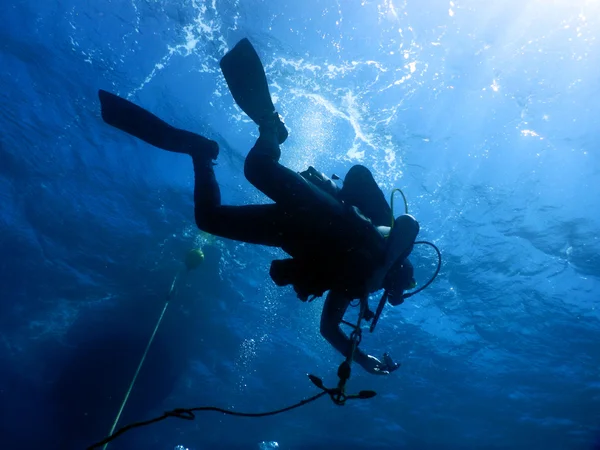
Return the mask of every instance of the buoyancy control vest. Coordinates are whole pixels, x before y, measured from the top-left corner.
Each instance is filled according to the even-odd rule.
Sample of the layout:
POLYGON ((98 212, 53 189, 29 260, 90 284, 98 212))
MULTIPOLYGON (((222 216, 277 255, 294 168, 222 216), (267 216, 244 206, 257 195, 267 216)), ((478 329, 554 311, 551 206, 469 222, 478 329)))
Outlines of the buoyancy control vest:
POLYGON ((378 187, 370 171, 365 166, 355 165, 350 170, 344 180, 343 188, 339 188, 332 180, 312 167, 300 173, 304 178, 341 203, 354 221, 358 216, 360 226, 365 226, 365 239, 361 244, 349 249, 324 250, 318 246, 308 249, 303 256, 273 261, 270 270, 271 277, 278 286, 292 285, 299 298, 303 301, 309 301, 321 296, 327 291, 333 289, 344 293, 350 298, 358 298, 366 294, 367 281, 373 274, 375 270, 385 262, 385 241, 375 227, 380 226, 391 226, 391 210, 382 191, 378 187))

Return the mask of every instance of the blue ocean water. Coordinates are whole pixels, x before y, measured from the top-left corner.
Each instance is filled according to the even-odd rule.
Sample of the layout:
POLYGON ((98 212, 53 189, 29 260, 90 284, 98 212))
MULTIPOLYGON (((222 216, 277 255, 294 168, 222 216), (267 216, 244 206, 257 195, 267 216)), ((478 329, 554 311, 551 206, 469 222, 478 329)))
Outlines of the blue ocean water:
MULTIPOLYGON (((396 308, 387 307, 375 333, 364 335, 361 347, 378 356, 388 350, 403 367, 388 377, 374 377, 355 367, 348 390, 373 389, 379 396, 338 407, 326 398, 281 415, 257 419, 198 413, 195 422, 172 419, 124 434, 109 449, 258 449, 276 441, 279 449, 592 449, 600 447, 600 287, 599 132, 600 2, 591 0, 429 0, 209 1, 193 0, 61 1, 4 0, 0 51, 0 449, 83 449, 107 435, 187 250, 201 246, 207 256, 201 269, 182 275, 119 424, 148 419, 178 407, 213 406, 256 413, 284 407, 318 392, 305 375, 312 372, 334 386, 341 357, 318 335, 322 300, 302 304, 289 289, 278 289, 267 276, 270 261, 282 252, 211 237, 196 230, 193 214, 193 174, 189 157, 156 150, 103 124, 96 90, 103 89, 125 96, 175 125, 216 139, 222 147, 216 170, 225 203, 244 204, 267 201, 243 177, 243 160, 257 135, 256 126, 234 105, 217 62, 244 36, 252 41, 265 64, 275 102, 291 130, 281 161, 296 171, 311 166, 343 176, 354 163, 369 166, 386 193, 400 186, 421 226, 420 236, 439 245, 445 265, 433 286, 396 308)), ((423 284, 435 268, 436 258, 427 248, 416 248, 413 259, 419 283, 423 284)))

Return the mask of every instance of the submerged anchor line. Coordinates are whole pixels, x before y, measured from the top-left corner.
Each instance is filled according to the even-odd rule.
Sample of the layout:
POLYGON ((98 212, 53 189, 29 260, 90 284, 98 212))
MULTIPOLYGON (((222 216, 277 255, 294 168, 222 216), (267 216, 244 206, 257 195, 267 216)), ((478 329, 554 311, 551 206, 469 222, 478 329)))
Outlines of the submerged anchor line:
MULTIPOLYGON (((376 391, 366 390, 361 391, 357 394, 350 395, 346 394, 346 384, 351 374, 351 365, 353 361, 355 352, 361 340, 361 330, 360 326, 367 308, 367 296, 361 298, 361 309, 355 328, 350 337, 352 344, 351 354, 341 363, 338 369, 339 382, 336 388, 327 388, 319 377, 309 374, 309 379, 321 392, 309 398, 302 400, 295 404, 281 409, 260 413, 250 413, 238 412, 212 406, 207 406, 192 408, 179 408, 169 411, 158 417, 144 421, 136 422, 125 426, 114 432, 116 425, 127 400, 130 392, 146 354, 155 334, 153 333, 130 387, 111 430, 110 435, 104 439, 88 447, 87 450, 94 450, 101 447, 105 449, 109 443, 131 429, 143 427, 162 421, 170 417, 186 420, 194 420, 196 417, 194 413, 202 411, 211 411, 239 417, 264 417, 276 415, 298 408, 314 401, 328 394, 336 405, 343 406, 347 400, 372 398, 376 395, 376 391)), ((169 301, 177 276, 173 282, 167 301, 157 325, 159 325, 169 301)))

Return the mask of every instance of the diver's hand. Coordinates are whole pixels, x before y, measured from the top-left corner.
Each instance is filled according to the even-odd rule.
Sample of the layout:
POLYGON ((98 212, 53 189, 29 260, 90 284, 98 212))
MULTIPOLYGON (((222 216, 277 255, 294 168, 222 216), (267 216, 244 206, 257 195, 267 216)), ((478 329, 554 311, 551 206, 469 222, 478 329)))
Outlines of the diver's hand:
POLYGON ((400 364, 394 362, 391 358, 388 353, 384 353, 383 358, 383 362, 373 356, 369 355, 362 354, 356 358, 355 357, 356 362, 368 372, 372 374, 379 375, 387 375, 393 372, 399 368, 400 364))
POLYGON ((379 375, 386 375, 390 373, 387 369, 386 364, 382 362, 374 356, 368 355, 363 355, 365 356, 355 361, 368 372, 372 374, 379 375))

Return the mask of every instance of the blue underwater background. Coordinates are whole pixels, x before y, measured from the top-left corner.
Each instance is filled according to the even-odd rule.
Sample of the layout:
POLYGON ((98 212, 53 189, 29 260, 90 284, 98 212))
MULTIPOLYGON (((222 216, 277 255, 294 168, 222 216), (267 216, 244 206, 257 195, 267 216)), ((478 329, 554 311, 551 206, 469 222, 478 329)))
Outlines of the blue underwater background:
MULTIPOLYGON (((433 286, 396 308, 387 307, 374 334, 365 333, 360 347, 377 356, 388 350, 403 366, 389 377, 375 377, 356 367, 348 384, 350 393, 373 388, 379 396, 338 406, 325 398, 278 416, 257 419, 232 417, 212 412, 199 413, 193 422, 173 418, 123 435, 108 446, 110 450, 245 449, 303 449, 599 449, 600 445, 600 182, 600 1, 587 0, 352 0, 206 0, 57 1, 3 0, 0 38, 0 449, 83 449, 107 435, 187 250, 201 246, 207 256, 202 267, 182 276, 119 424, 148 419, 178 407, 213 406, 255 413, 281 408, 318 393, 305 374, 312 373, 334 386, 340 357, 320 336, 318 329, 322 300, 301 304, 290 289, 278 289, 268 276, 269 262, 283 252, 215 238, 197 231, 193 215, 193 173, 189 157, 157 150, 102 123, 96 90, 105 89, 136 102, 172 124, 216 139, 222 148, 216 169, 225 203, 244 204, 268 201, 243 178, 243 160, 257 135, 256 126, 233 103, 217 61, 242 38, 249 37, 264 62, 275 102, 291 131, 281 161, 296 171, 311 166, 343 176, 354 163, 370 167, 386 195, 395 187, 402 188, 421 227, 420 237, 440 246, 445 264, 433 286)), ((437 260, 428 247, 417 247, 412 257, 420 285, 432 274, 437 260)))

